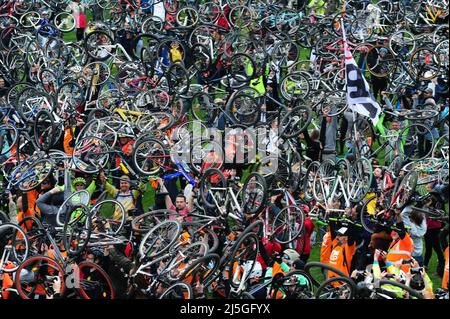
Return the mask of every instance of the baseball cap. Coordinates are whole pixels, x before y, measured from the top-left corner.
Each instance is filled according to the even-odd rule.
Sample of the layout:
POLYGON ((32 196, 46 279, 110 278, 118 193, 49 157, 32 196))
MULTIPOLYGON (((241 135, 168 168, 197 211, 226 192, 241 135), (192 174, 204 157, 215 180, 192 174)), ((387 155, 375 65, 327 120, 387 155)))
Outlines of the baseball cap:
POLYGON ((337 232, 338 235, 342 236, 346 236, 348 231, 348 228, 346 227, 341 227, 337 232))
POLYGON ((121 181, 124 181, 131 182, 131 181, 130 177, 126 175, 122 175, 120 178, 121 181))

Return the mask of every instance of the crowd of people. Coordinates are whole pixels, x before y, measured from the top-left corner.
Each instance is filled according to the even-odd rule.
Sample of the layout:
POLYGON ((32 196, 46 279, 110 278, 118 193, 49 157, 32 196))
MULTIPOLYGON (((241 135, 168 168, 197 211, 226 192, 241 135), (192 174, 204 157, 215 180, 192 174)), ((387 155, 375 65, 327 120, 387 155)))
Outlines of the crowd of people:
POLYGON ((448 1, 402 0, 361 1, 291 0, 156 0, 34 1, 0 1, 0 299, 113 298, 248 299, 448 299, 449 248, 448 243, 448 112, 448 1), (344 46, 349 48, 375 103, 381 107, 379 116, 361 114, 349 106, 344 46), (252 157, 245 145, 251 133, 262 128, 270 131, 262 144, 265 152, 252 157))

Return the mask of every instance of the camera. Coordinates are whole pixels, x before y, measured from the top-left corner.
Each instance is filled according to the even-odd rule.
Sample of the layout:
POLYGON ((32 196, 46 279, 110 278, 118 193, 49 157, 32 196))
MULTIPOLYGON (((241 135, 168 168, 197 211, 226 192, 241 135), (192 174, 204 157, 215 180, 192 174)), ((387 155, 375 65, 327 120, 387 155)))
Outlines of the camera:
POLYGON ((422 267, 419 267, 415 268, 411 268, 410 271, 411 274, 420 274, 422 272, 423 268, 422 267))

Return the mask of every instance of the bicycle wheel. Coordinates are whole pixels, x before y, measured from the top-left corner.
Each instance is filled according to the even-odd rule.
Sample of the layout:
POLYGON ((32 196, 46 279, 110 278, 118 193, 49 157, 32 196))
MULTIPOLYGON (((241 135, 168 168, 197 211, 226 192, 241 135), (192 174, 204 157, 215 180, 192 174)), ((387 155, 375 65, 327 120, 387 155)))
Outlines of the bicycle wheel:
POLYGON ((45 299, 54 294, 53 286, 54 278, 58 276, 61 283, 61 287, 59 293, 62 297, 64 294, 66 289, 65 284, 64 271, 57 261, 45 256, 38 255, 29 258, 23 262, 17 270, 16 274, 15 283, 19 296, 23 299, 45 299))
POLYGON ((215 104, 211 95, 205 92, 200 92, 195 94, 192 100, 191 107, 191 113, 194 118, 199 121, 203 123, 212 123, 217 116, 219 110, 219 106, 215 104))
MULTIPOLYGON (((90 210, 91 220, 91 224, 90 226, 94 233, 106 233, 115 235, 119 234, 123 227, 126 219, 128 215, 123 205, 119 202, 115 200, 111 199, 107 199, 96 203, 90 210)), ((86 227, 89 227, 87 224, 86 227)))
POLYGON ((314 178, 313 189, 314 198, 320 202, 326 202, 328 201, 332 191, 335 186, 337 172, 335 163, 331 159, 327 159, 321 163, 318 169, 314 178))
POLYGON ((349 199, 354 202, 358 202, 362 200, 366 195, 372 187, 372 183, 373 173, 372 166, 370 160, 363 158, 359 158, 351 167, 347 185, 348 195, 349 193, 349 199))
POLYGON ((226 109, 231 118, 234 123, 232 124, 240 124, 246 126, 251 126, 255 124, 260 118, 260 111, 261 113, 260 104, 256 97, 258 93, 255 89, 248 91, 240 91, 236 92, 234 96, 230 100, 227 104, 226 109))
POLYGON ((281 294, 284 298, 289 299, 311 299, 314 297, 313 290, 313 283, 311 277, 305 271, 301 270, 295 270, 291 271, 284 276, 279 279, 274 279, 271 289, 269 293, 271 299, 277 299, 277 295, 281 294))
POLYGON ((411 171, 403 177, 403 178, 397 189, 394 192, 394 194, 401 192, 399 196, 397 198, 397 203, 398 209, 402 210, 403 209, 409 204, 412 197, 415 193, 415 191, 418 179, 418 173, 415 171, 411 171))
POLYGON ((58 14, 57 14, 54 19, 54 24, 58 30, 59 30, 64 33, 70 32, 74 30, 76 26, 76 22, 74 16, 71 14, 67 12, 62 12, 58 14))
POLYGON ((215 254, 209 254, 201 258, 197 259, 191 263, 187 267, 180 277, 180 281, 189 284, 192 288, 198 285, 202 285, 207 289, 211 284, 214 276, 220 265, 220 259, 219 255, 215 254))
POLYGON ((392 50, 382 45, 377 45, 372 47, 368 50, 366 54, 367 70, 373 75, 377 77, 385 77, 391 74, 396 70, 397 64, 395 54, 392 50))
POLYGON ((180 28, 187 28, 185 29, 193 28, 196 26, 199 20, 199 15, 197 11, 194 7, 186 6, 179 9, 175 16, 175 20, 180 28))
POLYGON ((316 292, 315 297, 317 299, 354 299, 356 294, 356 286, 352 279, 345 277, 334 277, 327 280, 320 285, 316 292))
POLYGON ((3 155, 11 153, 10 152, 17 143, 19 136, 19 134, 16 128, 11 124, 7 123, 8 124, 4 124, 0 125, 0 155, 3 155))
POLYGON ((280 123, 281 128, 282 132, 282 137, 286 138, 290 138, 297 137, 301 133, 306 130, 311 121, 312 117, 312 112, 310 108, 306 106, 299 105, 294 108, 284 116, 280 123))
POLYGON ((62 237, 62 241, 66 250, 70 256, 76 256, 80 254, 84 249, 88 243, 91 235, 91 216, 87 207, 83 205, 76 205, 78 206, 73 206, 67 211, 65 223, 63 228, 62 237))
POLYGON ((74 148, 72 156, 75 166, 80 170, 85 173, 90 174, 94 174, 98 172, 106 166, 109 161, 109 148, 102 138, 94 136, 86 136, 77 142, 74 148))
POLYGON ((21 171, 23 172, 19 178, 18 187, 21 191, 27 192, 32 190, 36 188, 45 180, 52 174, 53 170, 54 163, 49 159, 42 159, 34 162, 26 168, 26 171, 21 171))
POLYGON ((266 182, 263 176, 258 173, 252 173, 248 175, 245 181, 242 189, 241 196, 242 207, 245 214, 251 214, 255 215, 259 214, 263 210, 266 205, 267 197, 267 187, 266 182))
POLYGON ((410 125, 406 127, 400 132, 398 141, 400 149, 403 152, 405 160, 409 160, 416 161, 424 159, 429 157, 434 147, 435 142, 433 133, 429 127, 422 124, 416 123, 410 125), (427 139, 429 143, 424 143, 427 139))
POLYGON ((114 287, 110 278, 106 272, 98 265, 94 263, 84 261, 78 264, 79 282, 79 287, 77 290, 81 295, 84 299, 115 299, 115 294, 114 287))
POLYGON ((210 67, 212 60, 209 49, 205 46, 199 43, 197 43, 192 46, 191 51, 191 56, 193 61, 193 65, 195 69, 199 72, 203 72, 207 71, 210 67))
POLYGON ((438 55, 435 51, 427 48, 420 48, 411 54, 410 60, 409 67, 410 72, 420 81, 427 81, 433 79, 439 75, 441 66, 440 63, 441 60, 438 55))
POLYGON ((376 230, 378 223, 377 224, 376 214, 377 196, 372 196, 366 199, 365 198, 363 205, 361 209, 360 217, 360 221, 365 230, 369 232, 369 233, 373 233, 376 230))
POLYGON ((421 293, 401 283, 391 280, 385 280, 381 279, 378 288, 376 288, 377 292, 377 296, 387 299, 424 299, 421 293))
POLYGON ((70 195, 63 203, 60 207, 57 213, 56 218, 56 222, 58 226, 64 226, 68 209, 71 207, 79 205, 83 205, 88 206, 89 204, 90 199, 90 195, 88 191, 84 189, 75 192, 70 195))
POLYGON ((304 99, 308 96, 310 89, 310 84, 307 77, 300 72, 293 72, 284 77, 280 82, 279 89, 282 97, 288 101, 298 98, 299 99, 304 99))
POLYGON ((139 246, 139 254, 141 258, 154 258, 159 256, 169 249, 175 242, 178 238, 180 234, 181 230, 181 224, 174 220, 166 220, 157 225, 148 232, 144 237, 141 242, 139 246))
POLYGON ((52 114, 47 110, 41 109, 37 114, 33 125, 34 129, 34 136, 36 144, 45 152, 54 146, 55 142, 55 138, 57 137, 59 128, 55 124, 54 118, 52 114))
POLYGON ((186 70, 181 64, 177 63, 173 63, 169 68, 166 74, 168 80, 169 88, 169 92, 171 92, 180 95, 184 95, 189 91, 190 83, 188 72, 186 70))
POLYGON ((204 205, 210 208, 214 208, 219 207, 223 204, 226 197, 227 187, 227 182, 225 177, 221 171, 217 169, 213 168, 205 171, 200 180, 199 184, 199 188, 200 196, 204 205))
POLYGON ((320 162, 314 161, 308 167, 306 171, 305 175, 303 179, 303 191, 305 198, 305 200, 309 202, 313 200, 314 200, 315 196, 314 195, 313 189, 315 182, 316 174, 320 166, 320 162))
POLYGON ((103 31, 93 31, 86 36, 84 40, 84 44, 86 53, 93 59, 97 61, 104 61, 111 57, 113 54, 114 41, 109 34, 103 31))
POLYGON ((253 270, 259 251, 259 240, 255 233, 247 233, 239 238, 232 249, 231 257, 230 257, 228 273, 229 282, 232 287, 237 288, 244 282, 248 280, 249 276, 253 270))
POLYGON ((446 135, 441 136, 436 142, 432 152, 432 158, 439 158, 446 159, 448 162, 449 156, 449 134, 444 134, 446 135))
POLYGON ((291 205, 282 209, 275 217, 272 224, 272 234, 275 240, 281 244, 288 244, 292 242, 298 238, 304 229, 304 212, 298 206, 291 205))
POLYGON ((182 299, 186 300, 193 299, 193 291, 191 286, 187 283, 183 282, 179 282, 174 284, 166 289, 163 294, 158 298, 161 299, 182 299))
POLYGON ((232 26, 236 29, 243 29, 249 26, 252 21, 252 13, 248 6, 240 5, 236 5, 238 6, 233 6, 230 12, 229 13, 229 21, 232 26))
POLYGON ((14 224, 5 222, 0 224, 0 256, 2 262, 0 265, 0 272, 10 273, 15 272, 23 262, 27 259, 29 251, 29 241, 27 236, 23 229, 14 224))
POLYGON ((408 31, 404 30, 400 30, 391 35, 389 42, 389 48, 397 55, 406 56, 410 56, 414 51, 416 46, 415 39, 414 35, 408 31))

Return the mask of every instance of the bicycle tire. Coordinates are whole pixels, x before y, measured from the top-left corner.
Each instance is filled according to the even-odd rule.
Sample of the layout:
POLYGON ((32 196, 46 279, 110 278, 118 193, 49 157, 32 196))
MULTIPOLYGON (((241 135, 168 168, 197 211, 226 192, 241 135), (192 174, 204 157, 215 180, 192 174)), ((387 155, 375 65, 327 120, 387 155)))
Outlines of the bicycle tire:
MULTIPOLYGON (((17 264, 13 267, 4 267, 3 264, 0 264, 0 271, 7 273, 12 273, 16 271, 19 267, 28 257, 30 247, 29 240, 26 234, 22 228, 15 224, 9 222, 5 222, 0 224, 0 242, 1 252, 0 256, 3 257, 5 245, 12 242, 15 244, 10 247, 14 249, 14 255, 13 253, 14 260, 11 261, 17 264), (26 249, 20 254, 16 250, 24 247, 26 249), (16 242, 16 237, 20 237, 19 239, 24 242, 22 243, 16 242), (14 232, 13 234, 8 234, 8 229, 14 232), (14 237, 8 238, 5 237, 11 235, 14 237), (18 243, 20 245, 17 245, 14 243, 18 243), (20 234, 20 236, 17 235, 20 234)), ((9 261, 5 258, 4 262, 9 261)))
POLYGON ((282 137, 287 138, 292 138, 296 137, 306 130, 312 119, 312 111, 308 106, 298 105, 285 115, 280 122, 280 126, 282 127, 282 137))
MULTIPOLYGON (((22 263, 18 269, 16 274, 15 283, 19 296, 23 299, 33 299, 28 295, 26 294, 22 286, 21 280, 23 275, 30 272, 24 269, 31 263, 36 262, 43 261, 49 265, 45 266, 53 268, 52 276, 56 270, 59 274, 61 286, 59 293, 63 297, 66 289, 65 282, 64 271, 59 263, 53 259, 43 255, 39 255, 35 256, 29 258, 22 263)), ((41 272, 44 267, 41 266, 37 267, 33 267, 33 269, 37 269, 41 272)), ((49 287, 53 282, 53 281, 48 283, 49 287)), ((34 291, 30 292, 34 295, 34 291)), ((45 291, 44 288, 41 289, 45 291)), ((33 290, 35 290, 36 286, 35 287, 33 290)))
POLYGON ((418 299, 423 299, 423 298, 422 294, 421 294, 415 290, 401 283, 395 281, 389 280, 383 280, 383 279, 379 281, 379 289, 383 289, 381 287, 382 285, 386 285, 395 286, 404 290, 405 290, 414 297, 418 299))
MULTIPOLYGON (((199 190, 201 199, 203 204, 209 208, 216 208, 216 203, 209 198, 211 189, 207 183, 208 179, 216 185, 219 186, 213 188, 227 189, 227 182, 225 177, 221 171, 215 168, 212 168, 205 171, 202 176, 199 183, 199 190), (211 178, 215 178, 216 182, 211 181, 211 178)), ((220 200, 224 200, 226 196, 221 196, 220 200)))
POLYGON ((57 128, 55 124, 54 116, 48 111, 44 109, 42 109, 37 112, 34 122, 33 127, 35 143, 45 152, 46 152, 55 145, 57 135, 56 134, 57 128))
POLYGON ((155 258, 161 255, 169 249, 175 243, 179 236, 181 231, 181 225, 179 222, 172 220, 166 220, 157 225, 150 230, 143 238, 139 246, 139 254, 141 258, 155 258), (153 250, 153 245, 157 242, 151 243, 151 247, 147 248, 145 246, 146 242, 154 232, 158 230, 163 227, 167 227, 168 224, 170 232, 172 233, 168 234, 172 237, 162 248, 158 248, 149 254, 149 248, 153 250))
POLYGON ((254 172, 248 175, 246 179, 242 188, 241 195, 242 206, 244 210, 244 213, 255 215, 259 215, 264 208, 266 204, 268 191, 266 181, 263 176, 258 173, 254 172), (248 200, 245 199, 245 196, 247 189, 251 188, 251 179, 255 178, 257 184, 263 189, 259 189, 259 194, 256 195, 256 198, 254 196, 251 200, 254 204, 256 199, 259 204, 259 206, 254 207, 251 209, 248 208, 248 200))
MULTIPOLYGON (((255 233, 246 233, 245 235, 241 235, 233 246, 231 255, 230 260, 228 263, 229 267, 228 272, 228 278, 230 285, 234 288, 238 288, 241 283, 235 281, 235 274, 233 273, 235 270, 234 265, 236 264, 239 268, 243 263, 240 258, 236 259, 236 255, 241 247, 245 249, 249 248, 252 249, 251 255, 256 249, 253 258, 252 255, 250 260, 245 261, 246 263, 250 261, 252 264, 251 268, 247 271, 249 276, 255 265, 259 250, 259 240, 255 233), (246 241, 250 239, 250 243, 246 241), (243 245, 243 247, 240 246, 243 245)), ((241 278, 240 281, 245 280, 245 282, 248 278, 241 278)))
MULTIPOLYGON (((332 277, 327 280, 320 285, 317 290, 315 294, 315 298, 317 299, 321 299, 323 298, 319 298, 321 294, 322 290, 326 289, 328 285, 333 284, 335 283, 333 282, 343 282, 348 285, 350 289, 349 296, 345 298, 341 297, 337 299, 354 299, 356 295, 356 286, 352 279, 351 279, 347 277, 332 277)), ((331 298, 327 298, 325 299, 329 299, 331 298)))
POLYGON ((102 267, 96 264, 91 262, 83 261, 78 264, 78 271, 80 275, 80 286, 77 290, 81 295, 85 299, 115 299, 115 293, 114 286, 109 276, 102 267), (104 291, 101 295, 101 298, 93 298, 89 295, 88 291, 87 286, 92 286, 91 279, 93 275, 93 268, 98 274, 94 276, 94 280, 99 281, 99 273, 103 278, 106 283, 103 283, 102 286, 107 286, 109 290, 109 294, 104 291), (85 268, 89 268, 86 278, 82 271, 85 268), (82 280, 85 279, 90 283, 87 285, 85 284, 87 283, 82 280), (82 288, 84 284, 85 288, 82 288))
POLYGON ((0 155, 2 155, 9 154, 12 149, 16 146, 19 138, 19 133, 15 126, 11 124, 7 123, 5 124, 0 125, 0 155))
POLYGON ((92 230, 91 225, 91 216, 87 207, 83 205, 78 205, 76 206, 72 206, 71 212, 66 214, 66 218, 62 234, 62 241, 65 248, 69 256, 77 256, 81 254, 87 245, 89 241, 91 234, 92 230), (73 240, 72 235, 72 231, 75 231, 76 236, 76 240, 73 240), (71 215, 74 213, 79 215, 74 217, 73 219, 71 215), (86 221, 82 220, 86 217, 86 221), (81 213, 79 211, 81 208, 81 213))
POLYGON ((305 218, 303 210, 301 208, 294 205, 290 205, 283 208, 274 218, 272 224, 272 229, 275 241, 281 244, 287 244, 291 243, 297 239, 301 234, 303 230, 304 233, 304 224, 305 218), (285 229, 280 235, 279 230, 280 227, 277 222, 283 220, 281 224, 288 228, 288 234, 285 233, 285 229), (292 219, 292 209, 295 210, 295 215, 294 219, 292 219), (294 223, 291 225, 292 221, 294 223))
POLYGON ((174 284, 167 288, 164 292, 159 298, 160 299, 185 299, 190 300, 188 299, 193 299, 193 291, 192 287, 188 284, 184 282, 180 282, 174 284), (181 289, 179 288, 181 287, 187 291, 182 293, 183 298, 175 298, 179 296, 179 292, 175 290, 181 289))
POLYGON ((18 188, 22 191, 27 192, 37 188, 38 186, 52 174, 54 164, 52 160, 44 158, 36 161, 31 164, 27 169, 27 171, 34 167, 35 173, 21 180, 18 184, 18 188), (36 180, 36 176, 38 179, 36 180))

